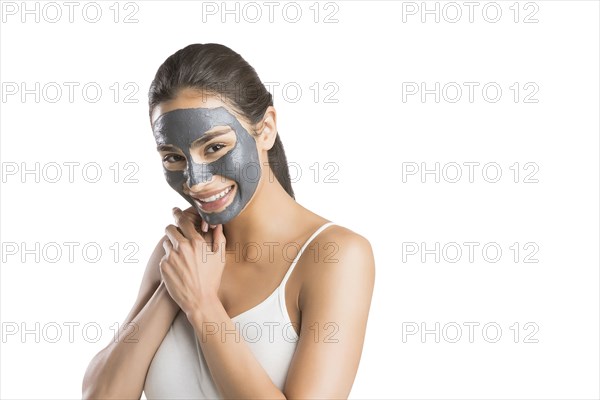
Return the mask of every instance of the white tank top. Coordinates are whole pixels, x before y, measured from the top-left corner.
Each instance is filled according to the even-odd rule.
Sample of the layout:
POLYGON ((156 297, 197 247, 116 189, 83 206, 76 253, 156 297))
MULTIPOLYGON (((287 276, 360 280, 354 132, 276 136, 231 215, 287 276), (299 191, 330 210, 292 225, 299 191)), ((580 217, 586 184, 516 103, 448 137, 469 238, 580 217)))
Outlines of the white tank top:
MULTIPOLYGON (((201 350, 200 344, 192 326, 184 313, 180 311, 177 315, 154 356, 147 373, 144 389, 146 399, 221 399, 201 350)), ((239 332, 225 332, 225 340, 244 340, 276 386, 283 390, 289 367, 299 338, 290 320, 285 300, 285 285, 303 251, 318 234, 334 222, 327 222, 314 232, 301 248, 291 264, 279 286, 261 303, 231 319, 239 332)), ((218 336, 222 331, 216 327, 218 336)))

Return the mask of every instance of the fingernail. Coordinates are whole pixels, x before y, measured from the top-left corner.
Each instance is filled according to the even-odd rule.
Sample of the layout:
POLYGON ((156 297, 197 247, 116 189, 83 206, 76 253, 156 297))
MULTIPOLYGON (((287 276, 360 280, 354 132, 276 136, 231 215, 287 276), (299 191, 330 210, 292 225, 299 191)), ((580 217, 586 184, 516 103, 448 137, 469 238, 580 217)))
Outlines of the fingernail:
POLYGON ((203 220, 202 226, 202 230, 203 232, 207 232, 208 230, 208 224, 204 221, 203 220))

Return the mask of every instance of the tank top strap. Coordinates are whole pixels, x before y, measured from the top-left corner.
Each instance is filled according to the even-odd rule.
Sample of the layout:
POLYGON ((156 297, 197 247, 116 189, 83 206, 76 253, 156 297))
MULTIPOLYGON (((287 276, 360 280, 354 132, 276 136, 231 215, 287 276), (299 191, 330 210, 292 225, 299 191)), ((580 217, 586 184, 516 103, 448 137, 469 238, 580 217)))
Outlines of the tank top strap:
POLYGON ((307 240, 303 245, 292 262, 285 275, 279 287, 280 289, 285 287, 286 283, 294 268, 297 262, 304 251, 317 235, 325 229, 330 226, 336 224, 330 221, 324 224, 315 231, 307 240))

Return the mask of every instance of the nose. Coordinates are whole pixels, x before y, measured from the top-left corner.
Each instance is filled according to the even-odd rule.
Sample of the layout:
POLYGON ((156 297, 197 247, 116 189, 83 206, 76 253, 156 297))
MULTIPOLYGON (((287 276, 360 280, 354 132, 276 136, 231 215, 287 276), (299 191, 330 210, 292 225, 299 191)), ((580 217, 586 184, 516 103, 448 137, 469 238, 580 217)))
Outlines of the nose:
POLYGON ((198 184, 209 182, 213 179, 213 174, 209 167, 207 163, 198 163, 192 162, 188 168, 188 172, 187 183, 190 188, 198 184))

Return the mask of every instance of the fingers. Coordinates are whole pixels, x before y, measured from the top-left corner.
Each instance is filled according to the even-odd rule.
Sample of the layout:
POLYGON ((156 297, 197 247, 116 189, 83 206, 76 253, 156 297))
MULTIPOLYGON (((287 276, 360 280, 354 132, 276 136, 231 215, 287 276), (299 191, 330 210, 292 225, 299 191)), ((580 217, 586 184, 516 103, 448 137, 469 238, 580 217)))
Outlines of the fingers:
POLYGON ((164 249, 165 249, 165 255, 161 260, 159 264, 159 269, 162 281, 166 280, 164 276, 166 272, 165 271, 169 268, 167 260, 170 253, 172 249, 172 245, 170 241, 168 240, 163 240, 162 244, 164 249))
MULTIPOLYGON (((180 211, 183 215, 187 217, 192 221, 195 228, 199 228, 201 232, 208 233, 209 228, 214 229, 217 225, 213 224, 209 224, 202 218, 194 207, 190 207, 185 210, 180 211)), ((178 210, 178 208, 173 208, 176 209, 178 210)), ((179 220, 178 223, 179 226, 179 220)))
POLYGON ((174 208, 173 213, 175 220, 177 224, 180 228, 186 238, 190 239, 194 238, 197 233, 192 218, 188 217, 189 213, 184 213, 178 208, 174 208))
POLYGON ((184 215, 191 219, 195 226, 199 230, 201 230, 202 219, 195 209, 194 209, 190 207, 189 209, 183 210, 184 215))
POLYGON ((162 244, 165 251, 165 255, 168 256, 173 248, 172 243, 169 241, 171 240, 163 240, 162 244))
POLYGON ((183 211, 185 214, 198 219, 200 218, 200 216, 197 210, 193 207, 189 207, 183 211))
POLYGON ((171 224, 172 225, 168 225, 165 229, 165 233, 171 243, 173 248, 177 249, 178 247, 178 243, 186 239, 178 229, 179 228, 175 226, 171 224))
POLYGON ((219 223, 213 231, 213 247, 212 251, 215 252, 223 252, 225 251, 226 239, 223 232, 223 225, 219 223))
POLYGON ((202 232, 208 232, 209 226, 212 230, 213 229, 218 225, 209 225, 206 221, 202 220, 201 227, 202 232))

